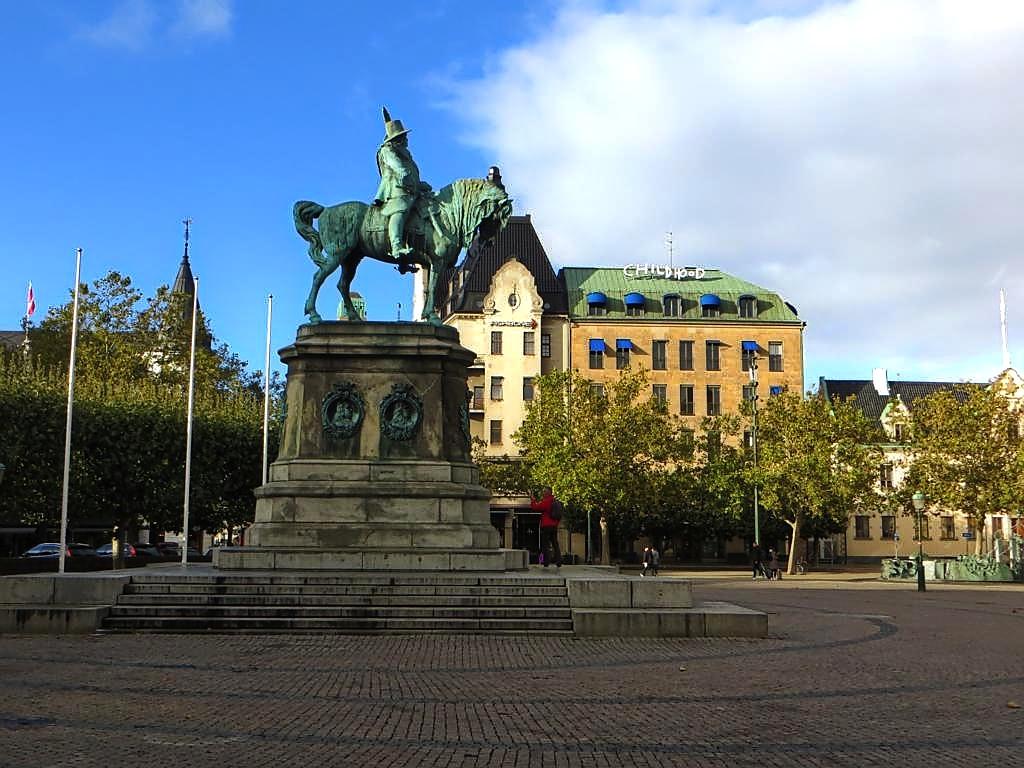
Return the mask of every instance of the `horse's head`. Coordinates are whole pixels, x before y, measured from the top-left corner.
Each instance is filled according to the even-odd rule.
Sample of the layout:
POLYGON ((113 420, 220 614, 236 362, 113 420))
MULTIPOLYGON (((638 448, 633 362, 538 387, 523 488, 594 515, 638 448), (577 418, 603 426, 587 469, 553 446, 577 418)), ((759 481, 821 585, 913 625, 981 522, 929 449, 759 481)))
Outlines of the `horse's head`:
POLYGON ((507 225, 512 214, 512 201, 503 188, 486 180, 481 186, 481 191, 474 210, 475 227, 467 233, 466 241, 464 245, 468 248, 488 247, 492 245, 499 232, 507 225))

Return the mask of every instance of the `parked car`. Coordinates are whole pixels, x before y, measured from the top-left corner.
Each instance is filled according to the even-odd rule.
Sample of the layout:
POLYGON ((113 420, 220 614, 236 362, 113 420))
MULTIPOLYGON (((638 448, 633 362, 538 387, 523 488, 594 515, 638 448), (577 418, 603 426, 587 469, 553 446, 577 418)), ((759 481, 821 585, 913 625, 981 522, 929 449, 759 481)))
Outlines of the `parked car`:
POLYGON ((158 551, 165 557, 180 557, 180 547, 178 543, 179 542, 170 541, 166 542, 160 542, 155 545, 158 551))
MULTIPOLYGON (((57 543, 41 543, 23 553, 22 557, 33 558, 59 558, 61 546, 58 541, 57 543)), ((87 545, 79 543, 70 543, 66 545, 66 557, 71 557, 92 556, 96 555, 96 550, 87 545)))
POLYGON ((162 559, 164 556, 156 546, 145 542, 138 542, 133 545, 137 556, 152 559, 162 559))
MULTIPOLYGON (((112 557, 112 543, 106 543, 95 550, 96 556, 103 558, 108 558, 112 557)), ((122 544, 120 556, 123 558, 129 558, 137 556, 136 548, 131 544, 122 544)))

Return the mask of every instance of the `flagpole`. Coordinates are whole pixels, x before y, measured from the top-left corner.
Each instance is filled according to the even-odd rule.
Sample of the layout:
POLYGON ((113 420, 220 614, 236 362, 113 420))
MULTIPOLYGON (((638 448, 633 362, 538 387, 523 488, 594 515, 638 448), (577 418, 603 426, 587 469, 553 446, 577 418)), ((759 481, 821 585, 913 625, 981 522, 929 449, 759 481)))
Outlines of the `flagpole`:
POLYGON ((269 441, 270 371, 271 337, 272 307, 273 295, 268 293, 267 302, 267 317, 265 363, 265 381, 263 427, 262 485, 266 485, 268 481, 268 453, 269 441))
POLYGON ((183 513, 183 542, 181 555, 183 567, 187 566, 190 502, 190 483, 192 444, 194 392, 195 363, 198 311, 199 278, 195 277, 192 313, 191 347, 189 379, 188 387, 187 426, 183 513))
POLYGON ((58 573, 63 574, 65 570, 67 539, 69 484, 74 388, 77 341, 79 297, 79 288, 82 248, 76 248, 76 263, 70 355, 68 374, 68 391, 66 417, 66 426, 61 515, 60 546, 58 573))

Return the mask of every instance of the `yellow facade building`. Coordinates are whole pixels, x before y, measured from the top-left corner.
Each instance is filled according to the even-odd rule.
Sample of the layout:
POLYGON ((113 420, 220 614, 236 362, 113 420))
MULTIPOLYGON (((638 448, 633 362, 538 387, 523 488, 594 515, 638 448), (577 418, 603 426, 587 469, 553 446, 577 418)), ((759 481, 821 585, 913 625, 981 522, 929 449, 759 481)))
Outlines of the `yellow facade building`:
MULTIPOLYGON (((473 255, 446 276, 438 299, 446 323, 457 328, 463 345, 477 353, 471 376, 471 436, 485 442, 488 457, 519 456, 512 436, 522 423, 536 377, 554 370, 577 369, 598 386, 618 376, 620 368, 641 366, 649 371, 653 396, 664 399, 671 412, 696 422, 704 416, 738 411, 742 398, 752 396, 750 365, 756 363, 761 397, 788 390, 803 392, 803 324, 794 308, 775 293, 715 269, 638 264, 596 268, 570 267, 555 271, 528 216, 514 216, 491 249, 473 255)), ((492 498, 492 522, 501 532, 503 545, 538 551, 539 517, 530 511, 527 497, 492 498)), ((563 552, 585 556, 586 536, 561 532, 563 552)))

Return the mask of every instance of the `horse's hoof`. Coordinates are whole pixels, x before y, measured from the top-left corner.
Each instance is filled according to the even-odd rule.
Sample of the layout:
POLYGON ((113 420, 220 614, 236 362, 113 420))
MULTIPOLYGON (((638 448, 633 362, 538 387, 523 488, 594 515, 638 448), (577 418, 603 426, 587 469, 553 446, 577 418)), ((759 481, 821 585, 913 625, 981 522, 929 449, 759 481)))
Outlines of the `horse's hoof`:
POLYGON ((437 327, 443 326, 445 324, 441 320, 439 316, 435 315, 432 315, 427 318, 427 322, 431 325, 437 327))
POLYGON ((313 325, 321 323, 321 316, 317 313, 313 313, 309 314, 308 324, 313 325))

